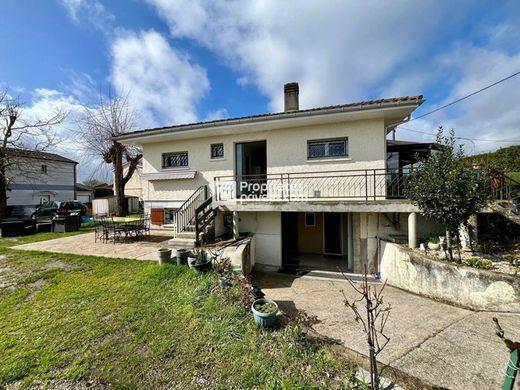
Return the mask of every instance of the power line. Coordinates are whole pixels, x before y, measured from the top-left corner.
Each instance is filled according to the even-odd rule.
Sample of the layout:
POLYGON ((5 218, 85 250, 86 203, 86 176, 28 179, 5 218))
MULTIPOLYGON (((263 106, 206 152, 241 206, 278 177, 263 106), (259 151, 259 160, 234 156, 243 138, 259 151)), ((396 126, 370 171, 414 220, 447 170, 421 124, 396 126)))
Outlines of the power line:
MULTIPOLYGON (((458 139, 483 142, 502 142, 506 143, 515 142, 520 142, 520 139, 506 140, 505 139, 501 140, 494 140, 484 139, 472 138, 456 136, 455 138, 458 139)), ((407 131, 424 134, 427 135, 436 136, 436 134, 434 133, 426 132, 413 129, 407 128, 401 126, 397 129, 401 129, 407 131)))
POLYGON ((506 77, 471 93, 462 97, 431 111, 414 118, 408 121, 409 122, 422 118, 426 116, 434 113, 464 100, 488 89, 516 76, 520 74, 520 71, 517 72, 506 77))

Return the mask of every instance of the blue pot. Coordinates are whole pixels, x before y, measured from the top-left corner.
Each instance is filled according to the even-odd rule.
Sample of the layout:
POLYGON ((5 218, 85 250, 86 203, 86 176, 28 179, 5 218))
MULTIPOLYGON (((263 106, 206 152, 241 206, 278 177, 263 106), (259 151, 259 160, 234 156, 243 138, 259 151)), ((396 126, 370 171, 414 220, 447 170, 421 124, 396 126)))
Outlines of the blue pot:
POLYGON ((273 301, 269 299, 265 298, 261 298, 254 301, 251 307, 255 323, 264 328, 273 328, 278 310, 278 305, 273 301), (265 303, 273 303, 276 308, 273 312, 268 313, 264 313, 260 312, 255 309, 255 304, 263 304, 265 303))

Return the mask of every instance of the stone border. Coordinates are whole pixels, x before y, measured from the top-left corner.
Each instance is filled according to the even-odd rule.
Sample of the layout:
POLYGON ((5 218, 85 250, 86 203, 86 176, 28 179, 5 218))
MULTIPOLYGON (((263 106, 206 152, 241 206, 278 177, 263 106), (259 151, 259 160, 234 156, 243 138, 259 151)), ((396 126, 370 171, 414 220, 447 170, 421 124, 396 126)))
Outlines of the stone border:
POLYGON ((411 292, 420 295, 443 301, 473 310, 520 313, 520 277, 495 272, 487 270, 482 270, 444 261, 435 260, 403 246, 388 242, 381 241, 381 262, 380 266, 382 278, 387 279, 388 284, 411 292))

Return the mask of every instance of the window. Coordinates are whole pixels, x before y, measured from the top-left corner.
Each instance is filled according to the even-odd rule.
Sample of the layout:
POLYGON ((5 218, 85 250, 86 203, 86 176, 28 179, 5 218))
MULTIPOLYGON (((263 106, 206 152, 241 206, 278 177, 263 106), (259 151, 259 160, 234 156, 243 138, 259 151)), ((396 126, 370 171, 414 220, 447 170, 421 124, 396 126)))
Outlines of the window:
POLYGON ((305 213, 305 227, 315 227, 315 213, 305 213))
POLYGON ((334 158, 335 157, 348 157, 348 138, 341 138, 343 139, 324 140, 308 141, 308 159, 334 158))
POLYGON ((224 147, 222 143, 218 143, 220 144, 211 144, 211 159, 216 159, 225 157, 224 156, 224 147))
POLYGON ((46 174, 47 174, 47 165, 41 165, 41 173, 46 174))
POLYGON ((164 153, 162 156, 162 168, 188 167, 188 152, 184 152, 164 153))

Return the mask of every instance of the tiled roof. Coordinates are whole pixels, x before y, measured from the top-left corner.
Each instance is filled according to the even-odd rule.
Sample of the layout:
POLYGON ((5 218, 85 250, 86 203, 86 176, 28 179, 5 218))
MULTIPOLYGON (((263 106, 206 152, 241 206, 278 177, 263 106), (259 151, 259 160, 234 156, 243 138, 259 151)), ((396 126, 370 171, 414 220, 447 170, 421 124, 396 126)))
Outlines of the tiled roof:
POLYGON ((283 118, 290 118, 296 116, 302 116, 314 114, 339 111, 352 109, 352 111, 361 110, 377 109, 386 106, 418 104, 419 106, 423 101, 423 95, 416 95, 414 96, 407 96, 373 100, 363 101, 338 105, 334 105, 294 111, 271 113, 224 119, 202 122, 169 126, 139 130, 127 133, 114 139, 124 139, 136 135, 145 134, 149 132, 159 132, 163 130, 181 131, 185 129, 223 125, 230 125, 246 121, 265 120, 283 118))
POLYGON ((31 158, 43 160, 47 160, 64 162, 77 164, 77 162, 75 161, 57 154, 53 153, 38 151, 25 149, 7 148, 9 156, 20 157, 31 158))

